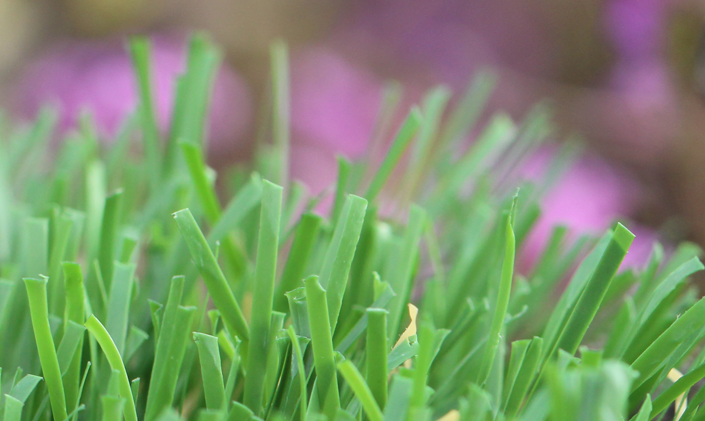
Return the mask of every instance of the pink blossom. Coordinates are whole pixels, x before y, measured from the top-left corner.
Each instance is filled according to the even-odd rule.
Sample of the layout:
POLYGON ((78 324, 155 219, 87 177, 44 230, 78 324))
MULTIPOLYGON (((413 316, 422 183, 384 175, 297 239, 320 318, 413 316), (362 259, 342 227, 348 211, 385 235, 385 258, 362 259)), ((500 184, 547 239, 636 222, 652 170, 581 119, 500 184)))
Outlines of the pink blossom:
POLYGON ((292 176, 304 182, 313 194, 318 194, 334 182, 337 174, 336 155, 341 154, 351 158, 359 158, 364 154, 373 135, 376 120, 380 110, 382 84, 373 74, 360 67, 355 66, 330 50, 321 47, 307 49, 294 56, 291 69, 292 155, 291 170, 292 176))
MULTIPOLYGON (((585 156, 578 160, 555 184, 547 193, 540 203, 542 211, 541 216, 528 237, 521 253, 520 267, 528 269, 536 262, 547 243, 554 227, 559 225, 566 226, 569 230, 569 242, 575 241, 580 235, 600 236, 618 220, 633 214, 639 204, 641 194, 639 184, 624 173, 619 171, 604 161, 593 156, 585 156)), ((636 224, 626 223, 627 227, 637 235, 622 267, 633 266, 640 268, 645 262, 651 250, 651 245, 656 237, 653 232, 636 224)), ((524 169, 524 174, 527 179, 537 181, 541 180, 552 156, 551 152, 543 151, 535 156, 524 169)))
MULTIPOLYGON (((131 61, 124 40, 84 41, 66 41, 55 46, 29 65, 15 90, 13 109, 18 117, 30 120, 34 118, 39 108, 48 103, 58 107, 61 131, 74 129, 81 113, 87 111, 92 114, 100 134, 108 141, 114 136, 119 126, 130 113, 134 112, 137 104, 137 87, 131 61)), ((250 123, 251 106, 248 88, 242 79, 230 67, 222 66, 217 75, 211 103, 208 140, 211 153, 232 151, 237 143, 242 141, 250 123)), ((184 72, 187 52, 186 37, 157 35, 152 37, 152 80, 156 114, 160 131, 164 134, 168 132, 174 99, 176 77, 184 72)))

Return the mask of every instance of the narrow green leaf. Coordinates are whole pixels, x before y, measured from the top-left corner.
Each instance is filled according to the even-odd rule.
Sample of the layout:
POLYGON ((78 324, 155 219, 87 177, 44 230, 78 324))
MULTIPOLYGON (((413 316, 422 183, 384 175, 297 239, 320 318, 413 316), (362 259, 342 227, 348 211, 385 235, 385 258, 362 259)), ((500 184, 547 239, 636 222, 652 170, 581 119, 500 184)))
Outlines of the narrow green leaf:
POLYGON ((410 298, 419 250, 419 243, 421 239, 426 222, 426 213, 419 207, 415 205, 410 208, 409 221, 402 242, 397 261, 395 263, 395 268, 389 279, 390 286, 398 296, 390 303, 389 309, 390 313, 388 326, 390 339, 395 341, 397 337, 401 323, 403 312, 405 311, 410 298))
POLYGON ((44 379, 44 378, 29 374, 24 376, 21 380, 14 385, 7 396, 11 396, 12 397, 21 403, 24 404, 37 385, 44 379))
POLYGON ((126 264, 115 262, 112 277, 112 281, 107 310, 107 316, 106 327, 122 356, 125 352, 125 346, 127 335, 128 321, 134 273, 136 268, 134 264, 126 264))
POLYGON ((249 339, 249 330, 241 310, 226 279, 194 218, 188 209, 184 209, 173 214, 185 241, 186 241, 194 263, 198 269, 216 306, 220 311, 222 317, 230 330, 236 334, 246 343, 249 339))
POLYGON ((413 380, 398 375, 393 377, 388 401, 384 413, 384 421, 405 421, 409 410, 411 394, 413 387, 413 380))
POLYGON ((195 332, 193 336, 197 346, 198 350, 206 404, 208 409, 219 410, 225 407, 226 402, 225 389, 221 365, 220 353, 218 345, 218 338, 203 333, 195 332))
POLYGON ((319 233, 320 227, 323 220, 321 217, 311 213, 307 213, 302 216, 297 228, 280 282, 277 286, 274 295, 274 310, 283 312, 288 309, 288 301, 286 293, 301 287, 307 265, 319 233))
POLYGON ((672 323, 670 327, 664 332, 631 364, 631 368, 639 373, 639 377, 632 383, 632 391, 635 390, 662 368, 668 356, 684 341, 691 338, 695 332, 699 331, 702 327, 702 322, 705 318, 705 299, 702 299, 694 305, 672 323))
POLYGON ((272 313, 274 286, 276 273, 282 201, 282 188, 265 180, 263 188, 255 276, 255 287, 253 295, 253 310, 250 322, 250 331, 251 339, 249 343, 245 389, 244 402, 257 416, 261 415, 265 375, 267 371, 267 359, 272 345, 269 341, 272 313))
POLYGON ((4 410, 3 421, 20 421, 21 419, 24 403, 12 396, 5 394, 4 410))
POLYGON ((366 309, 367 323, 366 350, 367 371, 366 372, 366 380, 370 390, 379 408, 384 408, 387 400, 388 380, 388 371, 387 369, 389 348, 387 334, 387 317, 388 311, 380 308, 370 308, 366 309))
POLYGON ((383 414, 374 397, 370 389, 364 379, 362 375, 352 363, 348 360, 345 360, 337 365, 338 369, 348 384, 354 392, 356 397, 360 400, 370 421, 383 421, 383 414))
POLYGON ((604 254, 591 277, 575 307, 559 340, 558 347, 572 354, 575 353, 600 306, 613 277, 616 273, 634 238, 633 234, 622 225, 618 224, 604 254))
POLYGON ((529 390, 537 375, 543 349, 543 339, 539 337, 534 337, 527 351, 519 372, 512 388, 506 404, 505 413, 508 417, 517 414, 529 390))
POLYGON ((102 421, 121 421, 123 418, 123 413, 126 399, 122 397, 118 396, 111 395, 101 396, 101 400, 103 412, 102 421))
POLYGON ((277 150, 279 160, 277 168, 278 173, 276 179, 278 183, 284 186, 288 186, 289 166, 290 107, 288 52, 286 44, 281 41, 275 41, 270 48, 271 74, 272 97, 273 101, 272 106, 272 134, 275 147, 277 150))
POLYGON ((123 194, 123 190, 119 190, 114 193, 105 199, 105 203, 100 233, 100 246, 98 260, 100 266, 102 278, 107 290, 110 290, 113 272, 113 265, 116 254, 115 248, 117 240, 118 228, 119 228, 123 194))
POLYGON ((87 329, 100 345, 109 364, 112 370, 116 370, 120 372, 119 383, 119 396, 125 399, 126 410, 124 415, 126 421, 137 421, 137 415, 132 396, 130 384, 123 361, 118 350, 109 334, 105 328, 96 317, 92 315, 85 323, 87 329))
POLYGON ((512 224, 512 218, 510 214, 506 214, 503 221, 505 238, 504 256, 500 281, 495 308, 488 339, 479 373, 477 379, 477 384, 484 385, 487 380, 495 358, 499 344, 509 301, 514 270, 515 246, 515 239, 512 224))
POLYGON ((159 141, 159 133, 157 125, 153 96, 151 80, 151 44, 148 38, 144 37, 132 37, 130 41, 130 51, 139 91, 139 117, 142 128, 142 138, 152 189, 157 187, 161 174, 161 155, 159 141))
POLYGON ((323 411, 331 420, 340 406, 334 353, 333 349, 326 292, 320 284, 317 276, 309 276, 304 282, 306 290, 307 302, 314 360, 314 365, 316 369, 316 390, 318 397, 318 401, 322 403, 323 411))
POLYGON ((401 127, 396 135, 391 147, 385 156, 385 158, 371 182, 364 197, 370 202, 374 202, 376 198, 381 191, 388 179, 394 169, 421 126, 422 122, 422 117, 418 108, 412 108, 401 127))
POLYGON ((344 294, 347 286, 350 270, 362 227, 368 202, 365 199, 349 194, 324 259, 320 274, 320 284, 327 291, 329 322, 333 332, 337 324, 344 294))
POLYGON ((61 375, 61 371, 49 323, 47 295, 47 279, 24 278, 28 298, 33 329, 43 373, 49 393, 54 418, 63 420, 67 418, 66 401, 61 375))

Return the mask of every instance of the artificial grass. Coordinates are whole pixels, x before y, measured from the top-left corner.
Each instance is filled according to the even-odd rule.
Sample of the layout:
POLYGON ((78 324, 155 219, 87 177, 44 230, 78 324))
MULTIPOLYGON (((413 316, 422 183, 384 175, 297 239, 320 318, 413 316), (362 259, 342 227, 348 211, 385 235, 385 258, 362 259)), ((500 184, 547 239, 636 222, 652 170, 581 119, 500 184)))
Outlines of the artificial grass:
POLYGON ((556 227, 536 263, 521 275, 514 264, 540 214, 539 200, 569 165, 577 150, 569 142, 540 181, 518 185, 517 170, 551 131, 549 109, 541 103, 519 124, 504 114, 493 115, 479 132, 476 126, 495 79, 480 74, 456 104, 445 87, 431 89, 419 108, 413 107, 395 133, 391 131, 401 95, 398 84, 387 87, 371 153, 357 163, 341 159, 330 212, 318 214, 320 197, 307 197, 304 187, 288 177, 289 133, 288 53, 281 42, 272 48, 272 101, 253 168, 238 166, 217 174, 205 164, 207 102, 220 53, 202 34, 192 39, 186 73, 178 79, 172 129, 163 137, 156 128, 149 78, 150 44, 140 37, 130 42, 140 94, 139 109, 110 144, 98 139, 89 116, 55 148, 50 142, 56 115, 47 108, 29 128, 3 123, 0 156, 0 365, 2 371, 0 414, 1 421, 78 420, 222 420, 494 420, 541 421, 670 419, 675 411, 682 421, 705 420, 705 389, 695 386, 705 375, 705 305, 687 279, 702 268, 699 247, 685 243, 668 256, 657 244, 645 268, 620 268, 635 235, 619 223, 601 238, 570 238, 567 227, 556 227), (380 162, 375 159, 389 138, 391 146, 380 162), (467 150, 462 141, 478 131, 477 137, 467 150))

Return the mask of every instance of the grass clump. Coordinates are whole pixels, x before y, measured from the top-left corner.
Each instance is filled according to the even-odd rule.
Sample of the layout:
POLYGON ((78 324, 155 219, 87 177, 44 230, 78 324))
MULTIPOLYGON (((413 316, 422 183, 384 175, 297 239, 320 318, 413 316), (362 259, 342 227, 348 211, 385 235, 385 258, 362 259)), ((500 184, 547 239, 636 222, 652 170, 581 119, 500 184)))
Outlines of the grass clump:
POLYGON ((330 217, 316 213, 319 197, 309 198, 287 172, 289 138, 287 49, 280 43, 273 47, 271 128, 272 142, 260 145, 254 169, 236 167, 217 176, 204 162, 205 130, 209 91, 220 53, 205 37, 193 37, 186 73, 178 81, 172 131, 164 142, 155 127, 149 77, 150 45, 144 38, 130 43, 140 92, 139 114, 128 120, 112 147, 98 141, 89 118, 55 150, 49 143, 55 118, 51 110, 42 113, 32 127, 3 131, 0 158, 0 364, 2 371, 0 414, 1 421, 329 420, 490 420, 545 421, 655 419, 705 420, 705 390, 696 386, 705 375, 705 305, 687 279, 702 268, 698 247, 685 243, 668 257, 657 244, 645 268, 619 268, 635 236, 620 223, 599 238, 570 239, 566 228, 557 226, 536 264, 523 276, 515 270, 515 260, 540 214, 540 197, 570 164, 570 145, 554 160, 544 181, 517 186, 516 171, 550 131, 547 108, 540 104, 519 124, 501 113, 491 118, 468 150, 460 144, 474 129, 494 79, 481 74, 453 108, 447 88, 431 89, 421 108, 413 108, 394 134, 389 130, 398 102, 398 85, 387 89, 373 149, 392 143, 384 159, 349 162, 341 157, 330 217))

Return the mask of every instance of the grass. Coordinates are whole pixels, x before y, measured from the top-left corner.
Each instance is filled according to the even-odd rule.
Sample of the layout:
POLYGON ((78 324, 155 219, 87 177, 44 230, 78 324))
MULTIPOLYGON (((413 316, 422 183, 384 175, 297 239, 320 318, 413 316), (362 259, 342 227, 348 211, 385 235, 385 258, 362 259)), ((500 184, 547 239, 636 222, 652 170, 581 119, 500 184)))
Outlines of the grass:
POLYGON ((479 74, 458 99, 445 86, 431 88, 420 107, 400 110, 401 86, 391 83, 385 91, 370 153, 360 161, 338 160, 339 173, 331 188, 331 212, 320 212, 319 197, 312 197, 288 175, 289 125, 288 51, 282 42, 272 46, 271 94, 254 164, 216 172, 207 166, 207 116, 213 78, 222 53, 200 33, 191 40, 186 73, 178 79, 172 128, 165 136, 156 131, 149 66, 151 49, 148 39, 136 38, 130 42, 140 100, 137 114, 127 120, 113 143, 98 138, 89 117, 54 150, 46 144, 55 133, 56 113, 46 108, 29 127, 6 125, 0 138, 0 421, 104 421, 357 420, 386 421, 435 420, 505 421, 664 420, 705 421, 705 348, 705 303, 690 280, 702 267, 700 247, 685 243, 668 254, 658 243, 644 268, 622 265, 635 236, 619 221, 599 238, 571 236, 570 227, 555 227, 534 265, 519 272, 516 264, 540 215, 541 198, 569 167, 579 148, 566 142, 544 178, 528 184, 516 172, 550 133, 550 110, 541 103, 519 123, 503 113, 485 116, 484 105, 496 81, 490 74, 479 74), (469 148, 463 146, 477 132, 469 148))

